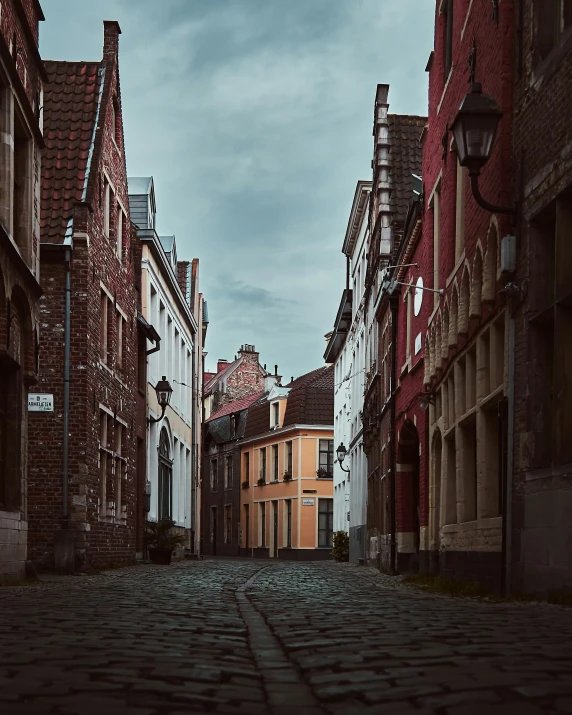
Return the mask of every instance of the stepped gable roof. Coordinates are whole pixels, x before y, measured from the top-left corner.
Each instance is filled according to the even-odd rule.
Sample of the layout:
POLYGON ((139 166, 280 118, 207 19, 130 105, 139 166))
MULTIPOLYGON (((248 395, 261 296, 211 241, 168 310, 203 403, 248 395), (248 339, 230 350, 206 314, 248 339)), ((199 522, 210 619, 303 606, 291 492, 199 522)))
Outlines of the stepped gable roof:
POLYGON ((288 398, 283 425, 304 424, 334 425, 334 365, 319 368, 291 382, 287 387, 291 388, 288 398))
POLYGON ((223 406, 215 413, 204 422, 207 423, 225 416, 247 409, 264 395, 264 392, 259 392, 252 394, 236 400, 223 406))
POLYGON ((413 174, 421 175, 422 167, 422 145, 420 141, 423 129, 427 123, 427 117, 407 115, 388 114, 389 136, 391 148, 390 161, 390 167, 392 188, 390 202, 390 208, 393 213, 394 220, 403 224, 413 197, 413 174))
POLYGON ((97 115, 100 102, 102 76, 100 70, 102 62, 60 62, 46 61, 45 65, 49 80, 44 89, 43 133, 46 146, 42 162, 41 209, 41 241, 47 243, 63 243, 75 203, 84 200, 93 149, 97 115))

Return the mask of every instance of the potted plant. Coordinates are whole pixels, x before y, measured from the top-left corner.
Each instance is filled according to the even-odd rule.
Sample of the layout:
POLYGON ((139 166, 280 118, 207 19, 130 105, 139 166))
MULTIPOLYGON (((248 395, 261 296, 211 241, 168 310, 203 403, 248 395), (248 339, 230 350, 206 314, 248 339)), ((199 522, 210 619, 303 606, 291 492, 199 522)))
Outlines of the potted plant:
POLYGON ((292 480, 292 475, 291 471, 286 470, 284 473, 283 478, 284 481, 288 481, 292 480))
POLYGON ((148 548, 150 560, 155 564, 168 565, 171 563, 172 555, 174 548, 178 545, 184 543, 184 536, 179 534, 173 533, 174 521, 171 517, 164 517, 156 522, 147 521, 146 526, 145 542, 148 548))
POLYGON ((249 488, 249 482, 250 481, 246 480, 242 482, 242 488, 245 489, 249 488))
POLYGON ((334 532, 333 536, 333 548, 331 554, 334 560, 338 562, 345 562, 349 561, 349 536, 347 532, 342 530, 334 532))
POLYGON ((318 478, 331 478, 332 474, 326 470, 322 468, 319 468, 316 473, 318 478))
POLYGON ((257 482, 258 486, 262 486, 266 483, 264 478, 262 477, 260 477, 257 482))

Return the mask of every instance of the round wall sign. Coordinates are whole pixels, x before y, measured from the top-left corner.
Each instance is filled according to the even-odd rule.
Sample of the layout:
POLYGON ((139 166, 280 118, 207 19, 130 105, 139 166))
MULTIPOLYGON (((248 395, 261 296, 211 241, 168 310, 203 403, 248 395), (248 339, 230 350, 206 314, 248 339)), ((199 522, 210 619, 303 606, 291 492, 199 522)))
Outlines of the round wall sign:
POLYGON ((417 316, 419 315, 421 309, 423 298, 423 281, 421 275, 416 282, 416 287, 414 297, 414 315, 417 316))

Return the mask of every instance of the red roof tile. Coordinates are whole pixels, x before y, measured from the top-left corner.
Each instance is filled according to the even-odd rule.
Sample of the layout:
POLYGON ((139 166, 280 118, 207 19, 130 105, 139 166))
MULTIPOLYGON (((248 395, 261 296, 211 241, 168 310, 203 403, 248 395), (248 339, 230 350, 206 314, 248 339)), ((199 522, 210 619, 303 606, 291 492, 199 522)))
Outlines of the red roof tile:
POLYGON ((207 419, 205 423, 248 408, 264 395, 264 392, 259 392, 239 399, 225 405, 207 419))
POLYGON ((98 73, 102 63, 68 62, 45 62, 50 84, 45 84, 44 105, 44 137, 46 145, 42 166, 41 237, 42 242, 53 243, 63 243, 67 227, 75 203, 82 200, 86 178, 86 171, 91 150, 100 92, 100 77, 98 73))

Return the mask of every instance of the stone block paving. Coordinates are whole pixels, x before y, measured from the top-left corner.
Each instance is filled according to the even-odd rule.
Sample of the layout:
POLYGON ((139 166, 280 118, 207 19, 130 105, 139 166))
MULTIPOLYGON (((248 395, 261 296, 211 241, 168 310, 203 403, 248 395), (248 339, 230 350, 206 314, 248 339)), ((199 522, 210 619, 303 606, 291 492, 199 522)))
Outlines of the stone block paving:
POLYGON ((429 595, 416 591, 371 569, 328 563, 303 564, 244 560, 212 560, 175 564, 169 567, 137 566, 90 576, 64 577, 29 586, 0 588, 0 714, 35 713, 49 715, 158 715, 202 712, 285 715, 353 715, 357 713, 464 715, 534 715, 538 713, 572 713, 572 610, 543 604, 499 604, 429 595))

